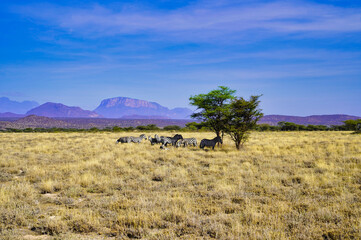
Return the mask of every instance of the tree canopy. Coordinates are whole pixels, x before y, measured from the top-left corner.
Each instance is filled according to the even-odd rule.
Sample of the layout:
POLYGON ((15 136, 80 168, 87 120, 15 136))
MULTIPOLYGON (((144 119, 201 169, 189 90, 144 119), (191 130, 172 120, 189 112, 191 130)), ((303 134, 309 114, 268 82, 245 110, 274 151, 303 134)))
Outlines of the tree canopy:
POLYGON ((213 90, 206 94, 201 94, 190 97, 190 104, 197 107, 197 111, 191 116, 203 122, 203 124, 216 133, 217 137, 220 137, 225 132, 229 134, 236 145, 237 149, 241 147, 247 139, 250 130, 255 128, 258 121, 263 115, 258 107, 260 101, 258 100, 260 96, 251 96, 250 100, 248 101, 241 97, 237 98, 235 94, 236 91, 224 86, 219 86, 218 89, 213 90))
POLYGON ((219 86, 217 90, 213 90, 206 94, 200 94, 190 97, 190 104, 197 107, 197 112, 191 115, 192 118, 195 118, 203 122, 208 127, 215 132, 217 136, 220 136, 222 131, 224 130, 225 120, 226 122, 225 115, 228 110, 229 104, 235 97, 234 95, 236 91, 224 86, 219 86))
POLYGON ((251 96, 248 101, 242 97, 234 99, 230 104, 228 111, 225 117, 226 117, 225 132, 229 134, 232 139, 235 143, 237 149, 240 149, 247 140, 249 135, 250 130, 254 129, 256 127, 259 120, 263 115, 258 107, 260 102, 259 100, 260 96, 251 96))

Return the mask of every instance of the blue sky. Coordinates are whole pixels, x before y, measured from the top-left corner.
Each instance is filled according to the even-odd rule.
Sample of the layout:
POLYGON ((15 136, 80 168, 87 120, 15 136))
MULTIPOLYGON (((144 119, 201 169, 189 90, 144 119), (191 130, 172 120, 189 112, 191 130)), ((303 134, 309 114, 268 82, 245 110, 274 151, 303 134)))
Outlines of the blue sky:
POLYGON ((0 4, 0 27, 2 31, 0 38, 0 95, 16 100, 33 100, 43 103, 48 101, 59 102, 72 106, 77 105, 85 109, 95 109, 102 99, 123 96, 155 101, 167 107, 188 107, 188 96, 209 91, 222 84, 236 90, 239 96, 247 97, 251 95, 262 94, 262 109, 265 114, 305 115, 342 113, 361 116, 361 1, 334 0, 312 1, 230 1, 226 0, 210 1, 78 1, 62 1, 2 0, 0 4))

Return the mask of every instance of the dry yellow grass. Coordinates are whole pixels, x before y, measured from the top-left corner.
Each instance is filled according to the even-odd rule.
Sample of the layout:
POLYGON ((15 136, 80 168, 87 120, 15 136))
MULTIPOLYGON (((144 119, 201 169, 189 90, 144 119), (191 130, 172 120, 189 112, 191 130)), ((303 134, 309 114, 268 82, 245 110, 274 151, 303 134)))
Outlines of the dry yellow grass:
MULTIPOLYGON (((127 133, 0 133, 0 239, 124 239, 131 238, 156 239, 361 239, 361 136, 343 132, 268 132, 264 133, 252 133, 250 140, 242 151, 236 151, 231 141, 226 139, 224 148, 205 151, 195 148, 171 148, 167 151, 160 150, 158 145, 151 146, 149 142, 138 144, 115 144, 116 139, 127 133)), ((212 133, 183 133, 184 137, 209 138, 213 137, 212 133)))

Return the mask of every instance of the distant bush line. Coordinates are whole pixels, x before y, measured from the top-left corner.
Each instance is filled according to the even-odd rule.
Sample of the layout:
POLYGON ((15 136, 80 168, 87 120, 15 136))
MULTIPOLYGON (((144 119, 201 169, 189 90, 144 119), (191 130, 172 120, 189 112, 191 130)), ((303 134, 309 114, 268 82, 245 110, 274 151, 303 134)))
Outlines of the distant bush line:
MULTIPOLYGON (((31 128, 19 129, 9 128, 0 130, 0 132, 45 132, 49 133, 54 132, 54 133, 59 132, 121 132, 144 131, 169 131, 200 132, 211 131, 204 123, 191 122, 186 124, 183 128, 177 125, 172 125, 166 126, 162 128, 157 127, 155 124, 151 124, 144 126, 141 125, 136 127, 122 127, 116 126, 112 127, 108 127, 101 129, 95 127, 88 129, 62 128, 31 128)), ((356 133, 360 133, 361 123, 361 119, 356 120, 346 120, 343 125, 334 125, 330 126, 320 125, 302 125, 289 122, 280 122, 275 126, 267 124, 258 124, 254 130, 259 131, 353 131, 356 133)))

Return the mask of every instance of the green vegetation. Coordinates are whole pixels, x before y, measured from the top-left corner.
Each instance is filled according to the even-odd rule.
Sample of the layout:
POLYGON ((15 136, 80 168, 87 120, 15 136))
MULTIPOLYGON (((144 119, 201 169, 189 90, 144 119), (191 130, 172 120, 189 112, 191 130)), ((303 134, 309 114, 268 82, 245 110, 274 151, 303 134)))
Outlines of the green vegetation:
MULTIPOLYGON (((258 100, 260 96, 251 96, 250 100, 248 101, 241 97, 237 98, 235 94, 236 91, 224 86, 219 86, 217 90, 213 90, 206 94, 201 94, 190 97, 190 104, 197 107, 197 111, 191 117, 199 120, 219 137, 223 139, 224 133, 229 134, 235 143, 237 150, 248 140, 249 131, 255 128, 259 120, 263 115, 258 108, 260 101, 258 100)), ((195 129, 195 125, 193 129, 195 129)))
MULTIPOLYGON (((176 130, 190 132, 201 132, 210 131, 210 128, 204 123, 191 122, 186 124, 183 128, 179 126, 175 127, 175 125, 166 126, 162 128, 157 127, 156 125, 152 124, 146 126, 128 127, 121 127, 117 126, 100 129, 96 128, 88 129, 64 128, 29 128, 21 129, 9 128, 0 130, 0 132, 45 132, 51 133, 64 132, 121 132, 144 131, 157 131, 176 130)), ((355 125, 355 127, 346 126, 346 124, 342 125, 334 125, 330 126, 318 125, 306 125, 308 126, 287 122, 281 122, 276 126, 265 124, 259 124, 254 127, 254 130, 263 132, 264 131, 353 131, 358 134, 361 130, 361 123, 357 123, 360 125, 355 125)), ((349 121, 355 121, 354 119, 349 121)))
POLYGON ((260 96, 251 96, 250 100, 248 101, 241 97, 232 100, 228 108, 229 112, 226 113, 226 122, 224 131, 229 134, 231 138, 234 142, 237 149, 240 149, 247 140, 249 135, 250 131, 255 128, 259 120, 263 115, 258 108, 260 101, 258 100, 260 96))
POLYGON ((145 130, 152 131, 161 129, 154 124, 150 124, 146 126, 137 126, 136 129, 139 130, 145 130))
POLYGON ((361 133, 361 119, 357 119, 359 120, 348 120, 344 121, 344 126, 345 130, 355 131, 353 132, 356 133, 361 133))
POLYGON ((167 131, 174 130, 181 130, 182 128, 180 126, 176 125, 168 125, 170 126, 166 126, 162 129, 167 131))
POLYGON ((308 125, 306 126, 293 123, 289 122, 282 122, 284 121, 280 122, 279 121, 278 126, 280 131, 325 131, 330 129, 326 126, 320 125, 308 125))
POLYGON ((224 86, 219 86, 219 89, 213 90, 206 94, 202 94, 191 96, 189 100, 191 105, 196 106, 199 111, 191 115, 191 117, 199 120, 215 133, 219 138, 222 132, 222 139, 223 135, 227 121, 226 117, 230 103, 235 97, 234 95, 236 91, 224 86))
MULTIPOLYGON (((234 95, 236 91, 224 86, 219 86, 217 90, 213 90, 206 94, 201 94, 190 97, 190 104, 197 107, 197 111, 191 117, 199 120, 219 137, 223 139, 224 133, 228 133, 238 149, 246 142, 249 131, 255 128, 258 121, 263 115, 258 108, 259 103, 258 98, 261 96, 251 96, 251 100, 247 101, 242 97, 238 98, 234 95)), ((188 125, 189 128, 197 129, 197 125, 188 125)))
POLYGON ((355 133, 356 133, 360 134, 361 132, 361 123, 358 123, 356 126, 356 128, 355 133))
POLYGON ((183 130, 190 131, 210 131, 210 130, 206 125, 206 124, 202 122, 201 123, 193 122, 189 122, 191 123, 187 123, 185 128, 183 128, 183 130))

